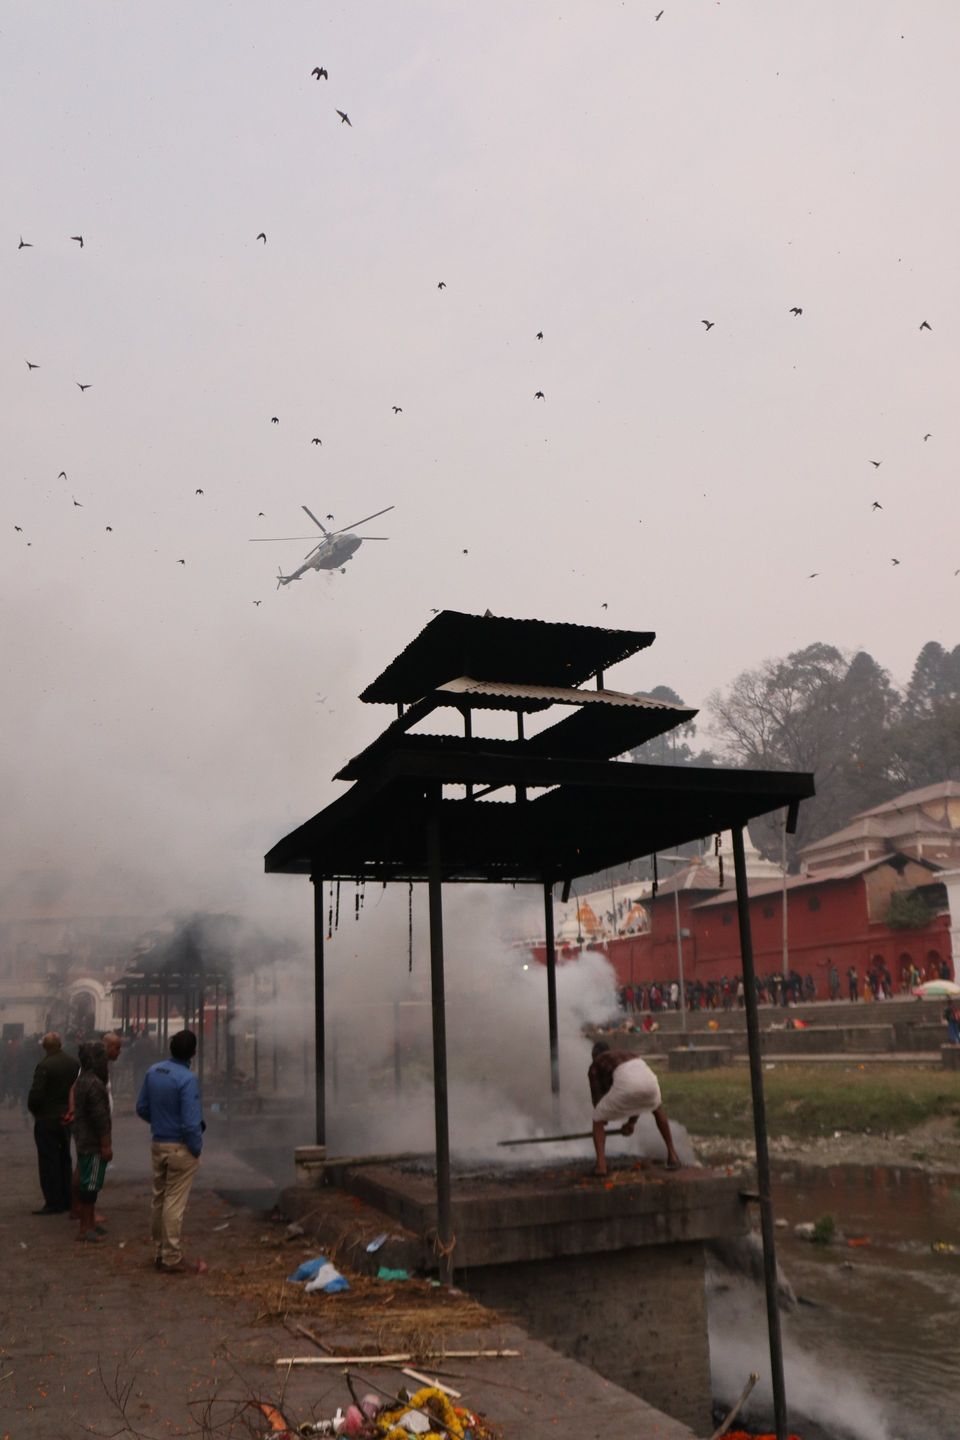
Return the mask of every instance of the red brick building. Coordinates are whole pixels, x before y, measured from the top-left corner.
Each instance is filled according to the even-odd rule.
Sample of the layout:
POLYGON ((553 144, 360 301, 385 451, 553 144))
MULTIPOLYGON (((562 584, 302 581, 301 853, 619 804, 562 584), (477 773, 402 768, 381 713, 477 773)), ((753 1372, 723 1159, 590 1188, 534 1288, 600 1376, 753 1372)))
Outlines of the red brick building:
MULTIPOLYGON (((853 865, 786 879, 788 966, 802 975, 812 974, 820 999, 827 995, 827 972, 832 961, 843 980, 852 965, 862 982, 869 969, 884 965, 898 990, 904 969, 912 963, 926 977, 936 974, 943 959, 954 973, 945 889, 937 880, 937 866, 896 852, 853 865), (934 915, 929 924, 919 929, 894 929, 886 922, 893 893, 921 893, 934 915)), ((610 958, 621 985, 671 981, 678 976, 677 916, 678 910, 685 980, 706 982, 740 974, 739 933, 731 874, 721 890, 713 867, 697 866, 668 881, 645 904, 651 918, 647 933, 595 941, 590 945, 610 958)), ((781 972, 783 965, 783 880, 762 879, 749 883, 751 923, 756 971, 760 977, 781 972)), ((569 958, 579 951, 569 945, 560 952, 569 958)))

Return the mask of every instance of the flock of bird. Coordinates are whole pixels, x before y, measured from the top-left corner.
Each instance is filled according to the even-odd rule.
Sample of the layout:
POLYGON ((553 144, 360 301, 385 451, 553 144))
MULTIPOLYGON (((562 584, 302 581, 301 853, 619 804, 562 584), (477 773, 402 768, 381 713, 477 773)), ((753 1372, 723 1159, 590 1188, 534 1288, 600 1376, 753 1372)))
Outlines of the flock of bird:
MULTIPOLYGON (((325 66, 316 65, 310 73, 316 81, 328 81, 329 74, 325 66)), ((341 124, 353 128, 349 113, 336 107, 335 112, 341 124)), ((34 241, 25 240, 21 233, 17 247, 18 251, 35 248, 34 241)), ((798 319, 805 313, 802 305, 789 306, 788 314, 798 319)), ((83 251, 85 245, 84 235, 79 234, 68 237, 83 251)), ((716 327, 716 321, 704 318, 701 322, 706 334, 716 327)), ((82 395, 92 387, 92 382, 83 382, 76 380, 75 384, 82 395)), ((42 368, 40 362, 25 360, 29 374, 42 368)), ((872 500, 870 508, 873 513, 882 511, 885 506, 878 500, 872 500)), ((919 331, 932 332, 933 326, 925 318, 919 325, 919 331)), ((533 395, 534 401, 546 401, 545 391, 538 388, 533 395)), ((264 229, 255 236, 257 242, 267 245, 267 233, 264 229)), ((391 407, 395 417, 403 414, 403 406, 395 404, 391 407)), ((314 435, 310 440, 311 446, 322 446, 322 438, 314 435)), ((870 459, 869 463, 878 471, 884 461, 870 459)), ((535 332, 535 341, 544 342, 544 330, 535 332)), ((436 287, 438 291, 447 290, 447 282, 439 280, 436 287)), ((280 416, 271 415, 270 424, 280 425, 280 416)), ((902 563, 898 557, 891 557, 891 566, 898 566, 902 563)), ((194 492, 196 497, 202 497, 205 490, 198 486, 194 492)), ((83 508, 82 503, 72 496, 73 507, 83 508)), ((16 523, 13 527, 17 534, 23 534, 23 527, 16 523)), ((810 572, 807 579, 817 579, 821 572, 810 572)), ((659 22, 665 12, 661 9, 653 18, 659 22)), ((66 471, 60 471, 58 479, 67 480, 66 471)), ((178 558, 176 564, 186 566, 186 558, 178 558)), ((924 443, 933 438, 929 432, 923 435, 924 443)), ((105 525, 105 533, 113 533, 113 526, 105 525)), ((259 607, 262 601, 256 600, 252 604, 259 607)), ((257 518, 263 518, 265 513, 260 511, 257 518)), ((954 571, 954 576, 960 575, 959 568, 954 571)), ((601 608, 608 608, 605 601, 601 608)), ((470 552, 463 549, 464 556, 470 552)), ((26 540, 28 547, 33 542, 26 540)))

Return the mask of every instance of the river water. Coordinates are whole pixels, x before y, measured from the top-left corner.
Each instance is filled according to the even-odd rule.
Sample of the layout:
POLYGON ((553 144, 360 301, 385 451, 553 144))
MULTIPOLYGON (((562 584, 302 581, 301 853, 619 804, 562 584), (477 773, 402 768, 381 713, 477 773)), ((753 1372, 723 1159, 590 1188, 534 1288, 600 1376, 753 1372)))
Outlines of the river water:
MULTIPOLYGON (((844 1165, 827 1167, 790 1164, 774 1169, 774 1211, 789 1227, 777 1230, 779 1263, 802 1303, 782 1317, 790 1426, 805 1440, 944 1440, 960 1436, 960 1174, 930 1175, 907 1167, 844 1165), (819 1245, 794 1238, 793 1225, 832 1215, 839 1235, 832 1245, 819 1245)), ((734 1284, 711 1295, 710 1314, 715 1393, 731 1404, 751 1369, 762 1373, 750 1422, 769 1417, 768 1352, 762 1298, 755 1288, 734 1284)))

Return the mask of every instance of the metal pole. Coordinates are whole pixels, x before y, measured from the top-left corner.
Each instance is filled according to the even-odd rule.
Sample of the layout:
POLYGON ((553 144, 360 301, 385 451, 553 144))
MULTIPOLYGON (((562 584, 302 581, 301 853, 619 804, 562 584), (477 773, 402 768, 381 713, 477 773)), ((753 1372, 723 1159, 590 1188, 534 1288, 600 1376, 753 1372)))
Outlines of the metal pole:
POLYGON ((558 1016, 557 1012, 556 957, 553 893, 552 883, 544 881, 544 904, 546 947, 547 995, 551 1090, 554 1096, 559 1095, 558 1016))
POLYGON ((252 995, 253 1015, 252 1019, 253 1041, 253 1074, 255 1091, 259 1094, 259 1015, 258 992, 259 988, 258 977, 255 972, 252 978, 252 995))
POLYGON ((435 1144, 437 1175, 437 1238, 439 1254, 439 1274, 442 1283, 452 1287, 454 1238, 452 1232, 446 1037, 445 1016, 444 970, 439 802, 439 794, 427 825, 429 915, 435 1119, 435 1144))
POLYGON ((214 1069, 215 1073, 219 1074, 219 1060, 220 1014, 220 981, 218 977, 215 983, 215 1008, 213 1034, 214 1044, 214 1069))
POLYGON ((783 874, 782 883, 782 972, 785 982, 789 971, 788 932, 787 894, 787 856, 786 843, 787 831, 785 823, 782 833, 782 870, 783 874))
POLYGON ((233 1115, 232 1106, 235 1063, 235 1036, 233 1032, 235 1013, 235 1000, 232 971, 225 979, 226 1020, 225 1039, 225 1062, 226 1066, 225 1089, 227 1124, 227 1132, 231 1132, 233 1115))
POLYGON ((201 982, 197 994, 198 1069, 198 1077, 202 1086, 204 1076, 205 1038, 205 997, 201 982))
MULTIPOLYGON (((311 876, 314 890, 314 1012, 315 1054, 315 1143, 319 1146, 326 1144, 325 1087, 324 941, 323 890, 323 878, 319 874, 311 876)), ((277 1074, 276 1047, 274 1053, 274 1080, 276 1085, 277 1074)), ((274 966, 274 985, 276 988, 276 970, 274 966)), ((274 1033, 276 1036, 276 1017, 274 1017, 274 1033)))
POLYGON ((679 901, 679 889, 675 885, 674 896, 677 959, 678 965, 679 993, 682 1032, 687 1033, 687 1013, 683 956, 679 901))
POLYGON ((400 1096, 402 1088, 402 1062, 400 1042, 400 1006, 399 1001, 393 1000, 393 1021, 394 1043, 393 1047, 394 1071, 394 1086, 395 1096, 400 1096))
MULTIPOLYGON (((277 1010, 277 1001, 278 987, 276 969, 276 964, 274 963, 272 974, 272 1001, 274 1021, 272 1028, 272 1053, 271 1057, 272 1077, 272 1088, 274 1095, 279 1091, 279 1056, 277 1010)), ((323 1073, 325 1078, 325 1057, 323 1073)), ((324 1126, 325 1124, 325 1105, 324 1107, 324 1126)), ((321 1004, 324 997, 322 993, 321 1004)), ((321 992, 325 988, 321 986, 321 992)))
POLYGON ((787 1440, 787 1418, 776 1266, 774 1217, 772 1203, 756 988, 743 836, 742 827, 734 826, 731 831, 732 836, 747 1030, 756 1151, 757 1172, 772 1386, 777 1440, 787 1440))

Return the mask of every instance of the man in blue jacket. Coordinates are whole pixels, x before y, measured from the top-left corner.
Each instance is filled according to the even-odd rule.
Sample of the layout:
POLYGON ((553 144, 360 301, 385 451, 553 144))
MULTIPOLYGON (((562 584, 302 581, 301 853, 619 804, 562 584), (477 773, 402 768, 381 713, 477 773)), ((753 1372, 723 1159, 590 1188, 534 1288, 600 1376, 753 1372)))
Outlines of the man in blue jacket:
POLYGON ((146 1071, 136 1106, 138 1115, 150 1124, 152 1141, 153 1192, 151 1218, 151 1233, 156 1248, 155 1263, 158 1270, 170 1274, 195 1273, 206 1268, 202 1261, 189 1266, 185 1263, 181 1248, 181 1232, 189 1195, 200 1160, 204 1127, 198 1081, 189 1066, 198 1046, 196 1034, 184 1029, 170 1038, 170 1059, 157 1062, 146 1071))

